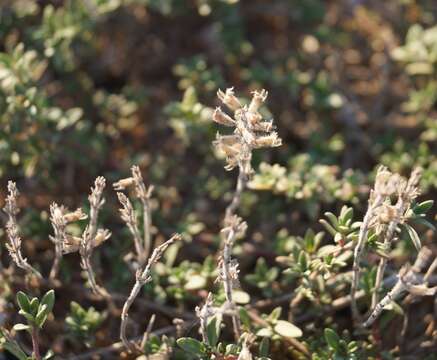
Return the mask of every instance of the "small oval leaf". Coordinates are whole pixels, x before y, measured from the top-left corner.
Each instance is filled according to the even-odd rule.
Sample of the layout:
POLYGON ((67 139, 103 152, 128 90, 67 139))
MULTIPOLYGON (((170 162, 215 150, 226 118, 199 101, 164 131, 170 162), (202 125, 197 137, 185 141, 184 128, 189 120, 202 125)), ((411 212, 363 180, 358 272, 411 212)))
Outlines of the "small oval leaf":
POLYGON ((278 320, 274 328, 275 332, 284 337, 293 338, 297 338, 302 336, 303 335, 302 330, 293 324, 287 321, 282 320, 278 320))

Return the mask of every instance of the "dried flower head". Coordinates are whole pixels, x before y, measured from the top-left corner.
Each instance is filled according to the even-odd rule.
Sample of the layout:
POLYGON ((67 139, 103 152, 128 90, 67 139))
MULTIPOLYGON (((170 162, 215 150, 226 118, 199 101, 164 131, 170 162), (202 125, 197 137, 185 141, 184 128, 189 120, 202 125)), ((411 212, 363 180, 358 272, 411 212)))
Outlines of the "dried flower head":
POLYGON ((237 98, 234 94, 233 88, 229 88, 224 92, 219 89, 217 93, 217 95, 222 102, 232 111, 237 111, 240 107, 241 109, 241 104, 237 98))
POLYGON ((64 243, 63 250, 63 254, 68 254, 70 253, 79 251, 80 246, 82 239, 81 237, 74 236, 70 234, 66 234, 66 237, 64 243))
POLYGON ((382 166, 378 168, 375 181, 374 190, 375 194, 378 194, 384 197, 390 196, 396 193, 402 192, 405 188, 406 180, 398 174, 392 174, 386 167, 382 166))
POLYGON ((251 166, 252 150, 260 148, 281 146, 281 140, 276 132, 273 131, 274 127, 271 121, 264 121, 258 110, 267 97, 268 93, 264 90, 259 92, 255 91, 249 106, 243 106, 235 96, 232 87, 224 92, 219 90, 217 94, 219 98, 228 108, 234 112, 234 116, 232 117, 226 114, 218 107, 213 114, 213 121, 226 126, 235 127, 233 135, 222 135, 218 134, 213 144, 217 150, 225 155, 227 164, 225 170, 231 170, 238 166, 248 177, 253 171, 251 166))
POLYGON ((411 203, 419 194, 420 196, 420 190, 418 187, 419 182, 422 174, 422 169, 420 168, 415 168, 412 172, 403 192, 402 195, 406 201, 411 203))
POLYGON ((221 231, 225 239, 229 237, 229 233, 232 231, 234 235, 233 234, 232 238, 239 238, 244 237, 245 234, 247 230, 247 224, 246 222, 242 220, 242 218, 236 215, 233 215, 225 219, 225 226, 221 231))
POLYGON ((37 277, 42 278, 41 274, 28 263, 26 258, 23 257, 21 250, 21 239, 19 235, 19 230, 17 221, 16 216, 19 212, 19 208, 17 203, 17 199, 19 194, 15 183, 9 180, 8 185, 8 195, 5 200, 5 205, 3 209, 6 214, 7 214, 8 218, 6 225, 6 231, 9 242, 5 245, 12 259, 16 265, 29 273, 34 273, 37 277))
POLYGON ((119 191, 124 190, 134 184, 134 179, 133 177, 129 177, 120 180, 114 183, 113 182, 113 186, 114 190, 119 191))
POLYGON ((77 221, 87 219, 87 214, 84 213, 81 207, 75 210, 75 211, 67 213, 63 216, 65 221, 68 223, 77 221))
POLYGON ((222 111, 220 107, 217 107, 214 112, 212 118, 213 120, 219 124, 226 126, 235 126, 235 120, 233 119, 228 115, 222 111))
POLYGON ((226 276, 229 276, 229 281, 231 282, 232 288, 240 287, 240 285, 238 277, 239 271, 240 273, 238 261, 235 259, 231 259, 228 264, 227 271, 228 269, 228 274, 226 274, 225 269, 223 265, 224 259, 220 257, 219 262, 219 269, 218 276, 215 282, 224 282, 228 280, 226 276))
POLYGON ((254 91, 252 93, 253 96, 251 102, 248 109, 250 113, 257 113, 257 112, 260 107, 265 101, 267 99, 268 93, 267 91, 263 89, 263 90, 260 91, 262 92, 254 91))
POLYGON ((103 243, 105 241, 110 238, 111 234, 111 232, 107 229, 98 229, 97 233, 92 243, 93 248, 97 247, 103 243))

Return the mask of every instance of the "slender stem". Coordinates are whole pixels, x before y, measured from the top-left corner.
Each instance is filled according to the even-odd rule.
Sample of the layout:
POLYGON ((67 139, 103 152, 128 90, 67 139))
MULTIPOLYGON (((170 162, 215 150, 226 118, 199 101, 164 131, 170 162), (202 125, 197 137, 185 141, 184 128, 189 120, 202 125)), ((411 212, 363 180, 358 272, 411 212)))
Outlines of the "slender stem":
POLYGON ((353 274, 351 286, 351 309, 354 320, 359 321, 360 319, 360 315, 357 307, 357 303, 355 297, 357 290, 359 281, 360 273, 360 265, 361 259, 365 246, 367 239, 369 228, 370 222, 372 219, 374 214, 374 210, 381 205, 383 201, 383 196, 377 195, 373 202, 369 206, 362 223, 359 231, 358 242, 356 246, 354 251, 353 274))
POLYGON ((39 337, 38 330, 36 326, 32 326, 31 334, 33 351, 33 355, 35 359, 36 360, 41 360, 41 357, 39 347, 39 337))
POLYGON ((236 339, 239 339, 241 332, 241 323, 238 314, 235 314, 236 306, 233 300, 232 290, 233 290, 232 280, 230 268, 231 266, 231 260, 232 244, 234 240, 235 234, 234 229, 231 229, 225 242, 223 252, 222 272, 224 277, 223 281, 226 299, 228 304, 232 307, 233 313, 231 317, 232 319, 234 334, 236 339))
POLYGON ((180 239, 180 235, 175 234, 167 241, 156 248, 155 248, 144 269, 138 269, 136 276, 136 281, 133 287, 129 296, 124 304, 121 316, 120 334, 120 338, 126 348, 133 352, 137 350, 135 346, 128 340, 126 333, 128 318, 129 309, 138 295, 140 291, 142 286, 151 281, 151 274, 152 266, 160 259, 164 252, 170 244, 172 244, 175 240, 180 239))
POLYGON ((59 271, 61 258, 62 256, 62 249, 61 251, 61 255, 59 255, 58 248, 58 244, 56 244, 55 247, 55 255, 52 266, 49 276, 49 280, 50 278, 52 280, 56 278, 59 271))
MULTIPOLYGON (((389 251, 391 247, 396 229, 401 220, 401 217, 405 210, 405 200, 400 196, 396 205, 396 213, 394 219, 390 223, 386 232, 384 240, 384 250, 389 251)), ((371 309, 374 309, 378 303, 379 299, 379 292, 383 279, 387 263, 387 259, 384 257, 382 257, 379 262, 375 282, 375 288, 372 297, 371 309)))
POLYGON ((248 179, 248 175, 240 168, 239 175, 237 181, 236 189, 231 202, 226 209, 225 219, 229 219, 230 217, 234 215, 241 202, 241 196, 247 184, 248 179))
POLYGON ((377 304, 369 317, 363 325, 363 327, 367 327, 373 324, 373 323, 378 317, 383 310, 385 306, 386 306, 393 301, 397 299, 402 292, 406 289, 405 285, 402 281, 398 281, 396 284, 388 294, 377 304))
MULTIPOLYGON (((230 267, 232 258, 232 248, 236 235, 234 229, 230 229, 224 244, 223 253, 223 260, 222 267, 224 279, 224 287, 226 299, 228 303, 234 311, 232 318, 233 328, 235 337, 238 341, 241 333, 241 324, 239 316, 235 311, 236 307, 232 295, 232 279, 230 271, 230 267)), ((246 186, 248 179, 248 175, 243 170, 242 166, 240 166, 236 189, 231 202, 226 209, 225 218, 225 225, 229 224, 241 202, 241 196, 246 186)))
POLYGON ((131 306, 141 290, 142 284, 137 280, 128 298, 124 304, 122 311, 121 317, 120 334, 120 338, 126 348, 133 352, 136 350, 134 346, 128 339, 126 334, 126 330, 128 321, 128 313, 131 306))
POLYGON ((149 198, 142 198, 143 212, 143 217, 144 239, 144 247, 143 258, 145 262, 148 258, 150 254, 151 248, 151 227, 152 225, 151 210, 149 198))

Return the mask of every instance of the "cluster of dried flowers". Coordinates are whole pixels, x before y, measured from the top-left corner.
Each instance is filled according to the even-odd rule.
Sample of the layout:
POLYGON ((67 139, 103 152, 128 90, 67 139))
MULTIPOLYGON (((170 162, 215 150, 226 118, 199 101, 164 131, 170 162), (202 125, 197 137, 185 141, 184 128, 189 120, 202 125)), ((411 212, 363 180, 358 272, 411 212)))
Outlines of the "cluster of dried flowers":
MULTIPOLYGON (((360 227, 358 239, 354 252, 353 275, 351 287, 351 308, 354 319, 360 322, 361 316, 358 310, 356 299, 356 293, 359 281, 362 258, 370 230, 373 230, 383 246, 384 251, 388 254, 399 230, 399 225, 406 221, 412 204, 420 193, 418 186, 421 174, 421 168, 414 169, 408 180, 398 174, 390 172, 386 167, 381 166, 377 171, 374 187, 371 191, 368 208, 360 227)), ((378 265, 375 283, 375 290, 372 297, 371 314, 363 326, 368 326, 375 320, 386 304, 399 295, 403 290, 412 289, 412 272, 404 267, 400 272, 398 284, 379 302, 379 293, 382 283, 387 263, 387 256, 382 256, 378 265)))
POLYGON ((8 195, 5 201, 5 206, 3 209, 6 214, 7 214, 8 218, 6 225, 6 232, 8 237, 9 243, 5 244, 11 257, 15 264, 27 272, 35 274, 37 277, 41 278, 42 277, 40 273, 28 263, 27 259, 23 257, 21 250, 21 239, 19 235, 19 230, 16 216, 17 216, 20 210, 17 203, 17 199, 19 194, 15 183, 9 180, 8 185, 8 195))
POLYGON ((243 105, 234 94, 233 88, 229 88, 224 92, 219 89, 217 96, 228 109, 233 112, 233 117, 223 112, 219 106, 213 113, 213 121, 225 126, 235 128, 232 135, 217 134, 214 144, 217 150, 226 156, 226 170, 231 170, 238 167, 239 173, 236 188, 231 202, 227 207, 224 220, 224 226, 221 232, 223 240, 223 249, 219 264, 219 275, 218 280, 222 282, 225 290, 226 302, 225 306, 231 314, 235 338, 239 340, 241 333, 240 319, 233 298, 232 291, 238 283, 238 261, 232 258, 232 248, 236 239, 245 235, 247 225, 236 213, 241 201, 241 196, 253 171, 251 162, 253 150, 266 147, 276 147, 281 145, 281 141, 274 129, 272 121, 265 121, 260 113, 259 109, 266 99, 268 94, 265 90, 258 92, 254 90, 250 105, 243 105))
POLYGON ((249 175, 253 172, 251 164, 252 152, 255 149, 267 147, 276 147, 281 145, 281 140, 278 136, 271 121, 265 121, 258 110, 267 97, 268 93, 264 89, 260 92, 254 91, 252 99, 249 106, 243 105, 234 94, 233 88, 229 88, 224 92, 219 90, 217 94, 220 100, 234 113, 232 117, 223 112, 219 106, 213 113, 213 120, 222 125, 235 128, 232 135, 225 135, 217 134, 214 144, 219 151, 225 154, 227 163, 225 169, 231 170, 238 166, 243 173, 249 175))
MULTIPOLYGON (((226 301, 221 307, 214 306, 213 295, 209 293, 203 307, 196 307, 196 314, 200 322, 200 331, 204 343, 208 345, 208 326, 213 315, 221 322, 222 315, 229 315, 232 319, 233 329, 236 340, 242 341, 242 349, 238 360, 252 359, 249 347, 252 340, 248 334, 241 334, 241 322, 238 310, 233 298, 233 290, 238 287, 239 263, 231 256, 235 241, 245 235, 248 225, 237 214, 242 195, 253 172, 251 161, 253 150, 265 147, 275 147, 282 144, 271 121, 265 121, 259 112, 259 108, 267 98, 267 91, 254 92, 249 105, 242 105, 231 88, 217 93, 220 100, 234 113, 230 117, 218 107, 213 114, 213 120, 219 124, 234 128, 232 136, 217 134, 214 146, 226 156, 226 170, 239 169, 235 193, 226 211, 221 232, 223 247, 218 263, 219 272, 217 280, 223 284, 226 301)), ((121 315, 120 337, 124 346, 132 352, 142 352, 154 322, 154 315, 150 321, 142 341, 138 344, 129 340, 127 334, 129 310, 143 286, 151 280, 151 270, 171 244, 181 238, 177 233, 151 251, 153 243, 151 233, 152 223, 150 202, 154 186, 146 186, 138 166, 132 166, 130 177, 122 179, 113 184, 121 205, 120 213, 133 238, 136 253, 134 257, 135 283, 124 304, 121 315), (129 197, 122 192, 130 189, 134 190, 134 196, 142 205, 143 226, 141 231, 136 211, 129 197)), ((377 172, 374 187, 371 191, 367 211, 361 224, 354 251, 353 274, 351 289, 351 308, 355 320, 361 320, 357 305, 357 292, 363 255, 370 234, 378 235, 387 253, 396 239, 400 225, 407 221, 413 202, 420 193, 418 186, 421 174, 420 169, 415 169, 408 180, 391 172, 382 165, 377 172)), ((88 198, 90 205, 89 217, 80 207, 73 212, 54 202, 50 207, 50 219, 54 234, 50 238, 55 246, 55 256, 49 279, 56 280, 62 255, 77 251, 81 256, 81 267, 87 272, 88 281, 93 292, 110 300, 111 296, 104 288, 97 285, 91 261, 93 249, 101 244, 111 236, 110 230, 98 228, 98 214, 105 201, 102 194, 107 183, 103 177, 98 177, 88 198), (89 222, 80 238, 67 232, 68 224, 89 218, 89 222)), ((399 272, 397 284, 379 301, 379 290, 383 280, 388 257, 381 257, 377 271, 376 282, 368 319, 362 324, 369 327, 378 317, 385 306, 405 292, 411 295, 435 295, 437 288, 428 288, 429 275, 437 268, 437 259, 433 262, 426 274, 422 274, 430 259, 430 250, 422 247, 413 266, 404 265, 399 272)), ((6 228, 9 241, 7 247, 15 265, 42 279, 41 274, 23 258, 16 216, 20 212, 17 203, 18 191, 14 183, 10 181, 4 210, 8 217, 6 228)))

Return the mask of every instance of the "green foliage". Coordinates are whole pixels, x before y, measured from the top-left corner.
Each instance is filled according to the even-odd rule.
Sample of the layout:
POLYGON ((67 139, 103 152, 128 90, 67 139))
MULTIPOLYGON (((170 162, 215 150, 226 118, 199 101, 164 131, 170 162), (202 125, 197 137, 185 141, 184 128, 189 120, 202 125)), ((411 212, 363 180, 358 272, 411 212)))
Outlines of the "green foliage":
MULTIPOLYGON (((334 307, 348 296, 354 247, 377 164, 383 164, 404 176, 417 166, 423 168, 420 186, 422 193, 400 221, 391 246, 383 243, 385 227, 372 224, 363 251, 371 253, 362 263, 360 287, 367 302, 376 291, 383 294, 387 287, 375 288, 376 266, 380 258, 390 259, 390 271, 407 261, 412 262, 420 249, 431 244, 428 229, 435 230, 432 203, 437 187, 437 41, 436 12, 428 0, 342 3, 311 0, 238 1, 234 0, 101 0, 73 1, 3 0, 0 11, 0 179, 14 178, 23 192, 19 205, 26 208, 19 220, 24 256, 39 269, 48 270, 50 253, 47 220, 50 203, 65 195, 65 204, 72 209, 82 204, 92 176, 103 173, 108 180, 119 179, 133 163, 141 164, 147 181, 155 185, 153 239, 157 244, 174 231, 183 233, 183 242, 172 245, 152 272, 152 281, 144 286, 140 295, 156 306, 156 330, 172 325, 167 310, 188 317, 210 291, 215 294, 215 306, 226 306, 224 294, 217 284, 222 211, 233 195, 235 173, 223 176, 220 162, 210 149, 215 130, 210 121, 218 88, 234 85, 242 95, 263 87, 270 92, 268 104, 259 110, 267 120, 273 116, 284 145, 268 154, 254 153, 253 164, 257 171, 249 180, 250 191, 243 192, 239 214, 249 223, 248 234, 233 247, 242 288, 233 292, 245 332, 257 335, 233 341, 227 314, 212 316, 207 324, 209 346, 200 341, 196 326, 183 331, 183 338, 150 335, 143 345, 144 354, 181 359, 239 359, 246 339, 254 359, 298 358, 303 355, 286 341, 291 338, 307 346, 314 360, 421 357, 395 345, 389 335, 398 327, 403 304, 392 302, 378 323, 380 340, 365 331, 349 334, 349 313, 334 307), (270 305, 258 309, 267 326, 254 321, 248 310, 264 302, 270 305), (282 307, 270 312, 277 300, 282 307)), ((70 313, 41 336, 41 349, 61 348, 60 357, 78 354, 83 345, 105 347, 117 341, 119 316, 88 291, 74 293, 74 299, 65 299, 70 282, 78 282, 76 258, 72 254, 61 266, 60 305, 70 303, 70 313), (56 330, 67 328, 68 341, 56 330)), ((24 288, 19 269, 12 274, 0 263, 0 305, 9 327, 14 316, 8 307, 16 292, 23 323, 15 324, 11 332, 1 329, 0 347, 21 360, 30 360, 28 334, 45 326, 54 301, 53 291, 39 300, 16 290, 24 288), (24 348, 14 338, 17 331, 23 332, 24 348)), ((101 221, 109 224, 113 235, 109 245, 92 259, 97 275, 110 292, 127 294, 138 264, 132 260, 128 242, 117 218, 113 195, 109 190, 101 221)), ((141 328, 153 309, 134 305, 128 327, 141 328)), ((83 229, 69 225, 67 232, 79 236, 83 229)), ((26 280, 25 288, 42 287, 26 280)), ((114 351, 109 358, 122 356, 114 351)), ((7 253, 1 249, 3 263, 7 253)), ((240 103, 250 105, 246 97, 240 103)))
MULTIPOLYGON (((54 290, 49 290, 40 300, 35 297, 31 298, 22 291, 17 292, 16 299, 18 305, 20 309, 18 313, 24 317, 25 317, 27 324, 19 323, 13 326, 13 331, 27 331, 32 337, 33 341, 37 341, 38 334, 38 330, 42 328, 53 308, 55 300, 55 294, 54 290)), ((0 349, 4 349, 10 352, 20 360, 35 360, 34 353, 32 356, 28 356, 21 346, 11 336, 5 329, 0 329, 0 349)), ((42 360, 46 360, 51 359, 54 355, 50 349, 42 358, 42 360)))
POLYGON ((357 202, 358 198, 360 185, 364 180, 360 174, 352 171, 347 171, 339 178, 339 168, 336 166, 325 165, 315 163, 308 154, 302 154, 292 158, 289 170, 277 164, 271 165, 264 163, 260 164, 259 171, 249 183, 249 187, 254 190, 271 191, 276 194, 280 194, 286 196, 287 198, 303 202, 304 210, 312 217, 317 217, 322 203, 332 203, 337 200, 357 202))
POLYGON ((266 263, 265 258, 259 258, 257 261, 254 273, 246 275, 245 280, 253 286, 257 287, 262 290, 264 296, 269 297, 273 296, 273 290, 272 285, 278 276, 279 275, 279 271, 277 267, 269 267, 266 263))
POLYGON ((79 304, 73 301, 70 304, 70 314, 66 317, 65 321, 67 328, 73 337, 82 342, 88 347, 92 346, 94 342, 94 336, 96 332, 106 317, 106 313, 101 313, 97 311, 92 307, 90 307, 86 310, 79 304))
POLYGON ((353 222, 353 208, 345 206, 344 205, 341 209, 340 215, 338 217, 329 211, 324 214, 328 220, 322 219, 318 221, 324 226, 324 227, 333 237, 335 242, 343 246, 347 243, 351 241, 356 241, 358 237, 358 230, 361 224, 360 222, 353 222))
POLYGON ((15 324, 14 329, 19 331, 24 330, 31 331, 32 328, 42 328, 48 316, 52 310, 54 305, 55 297, 54 290, 49 290, 43 297, 40 301, 36 296, 31 299, 23 292, 19 291, 17 294, 17 302, 20 308, 19 314, 25 317, 28 325, 20 324, 15 324))

